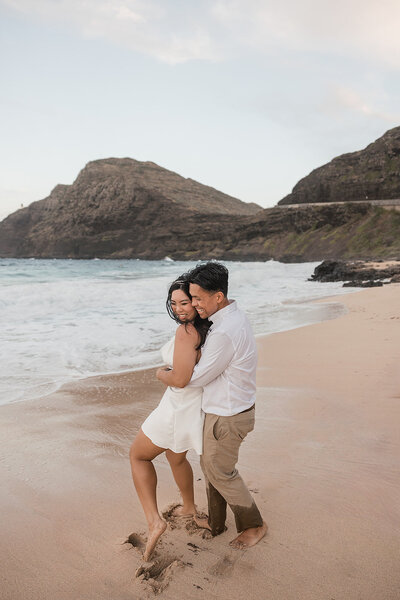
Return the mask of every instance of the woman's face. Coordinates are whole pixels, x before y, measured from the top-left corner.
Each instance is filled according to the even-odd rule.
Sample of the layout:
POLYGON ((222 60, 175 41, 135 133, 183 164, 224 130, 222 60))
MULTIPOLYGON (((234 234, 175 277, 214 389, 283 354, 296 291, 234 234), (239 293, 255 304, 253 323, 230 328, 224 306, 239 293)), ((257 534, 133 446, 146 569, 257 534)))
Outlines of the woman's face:
POLYGON ((179 319, 180 321, 185 322, 193 321, 195 318, 197 313, 193 306, 189 297, 180 289, 173 291, 171 295, 171 307, 174 313, 179 319))

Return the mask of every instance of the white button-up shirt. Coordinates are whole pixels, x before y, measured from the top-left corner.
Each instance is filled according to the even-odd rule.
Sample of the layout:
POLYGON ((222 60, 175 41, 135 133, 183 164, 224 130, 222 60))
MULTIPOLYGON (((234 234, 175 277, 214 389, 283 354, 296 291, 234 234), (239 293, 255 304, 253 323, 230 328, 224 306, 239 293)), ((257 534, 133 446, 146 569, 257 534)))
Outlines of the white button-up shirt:
POLYGON ((202 407, 204 412, 224 416, 231 416, 249 408, 255 403, 257 354, 255 339, 249 322, 246 316, 237 306, 236 301, 231 301, 229 305, 218 311, 208 318, 212 323, 202 350, 200 359, 194 370, 189 386, 196 387, 203 387, 202 407))

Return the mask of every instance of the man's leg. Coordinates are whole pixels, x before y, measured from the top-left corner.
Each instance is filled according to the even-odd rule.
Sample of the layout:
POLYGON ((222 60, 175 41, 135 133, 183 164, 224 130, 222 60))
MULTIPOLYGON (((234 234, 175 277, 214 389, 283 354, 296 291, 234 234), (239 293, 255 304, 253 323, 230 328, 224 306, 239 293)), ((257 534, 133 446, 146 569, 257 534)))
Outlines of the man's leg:
MULTIPOLYGON (((207 475, 207 466, 214 451, 215 439, 213 433, 214 424, 218 417, 216 415, 206 414, 205 418, 203 434, 203 453, 200 458, 200 464, 205 476, 205 480, 208 505, 208 515, 207 524, 213 536, 219 535, 225 531, 226 511, 227 501, 209 481, 207 475)), ((207 525, 202 523, 202 519, 195 519, 200 526, 207 525)))
MULTIPOLYGON (((254 501, 236 468, 240 444, 246 436, 254 427, 254 409, 229 417, 219 417, 215 415, 206 415, 209 419, 208 427, 205 426, 203 464, 202 466, 209 484, 224 498, 233 511, 238 532, 249 531, 245 540, 238 539, 233 541, 233 547, 245 547, 259 541, 266 531, 266 526, 254 501)), ((209 505, 210 511, 214 508, 209 505)))

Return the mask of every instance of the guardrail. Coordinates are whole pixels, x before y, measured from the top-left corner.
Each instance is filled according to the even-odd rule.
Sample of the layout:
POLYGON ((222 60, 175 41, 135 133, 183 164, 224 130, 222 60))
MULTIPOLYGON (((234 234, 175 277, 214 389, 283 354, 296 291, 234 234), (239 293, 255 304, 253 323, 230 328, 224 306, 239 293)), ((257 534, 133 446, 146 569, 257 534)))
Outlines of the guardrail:
POLYGON ((400 210, 400 199, 380 200, 376 200, 364 199, 366 200, 354 201, 347 201, 327 202, 303 203, 280 205, 276 205, 277 208, 288 208, 293 209, 300 208, 305 208, 315 206, 338 205, 367 203, 371 205, 377 206, 381 206, 382 208, 400 210))

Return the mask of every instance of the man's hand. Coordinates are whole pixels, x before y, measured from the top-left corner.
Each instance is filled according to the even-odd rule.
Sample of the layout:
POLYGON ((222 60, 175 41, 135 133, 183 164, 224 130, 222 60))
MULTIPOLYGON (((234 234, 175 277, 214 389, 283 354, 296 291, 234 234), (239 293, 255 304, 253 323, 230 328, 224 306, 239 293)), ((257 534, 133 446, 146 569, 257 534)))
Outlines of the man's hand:
POLYGON ((163 375, 164 377, 165 373, 171 370, 171 368, 167 366, 168 367, 162 367, 157 369, 156 374, 157 379, 158 379, 167 385, 168 385, 165 381, 163 375))

